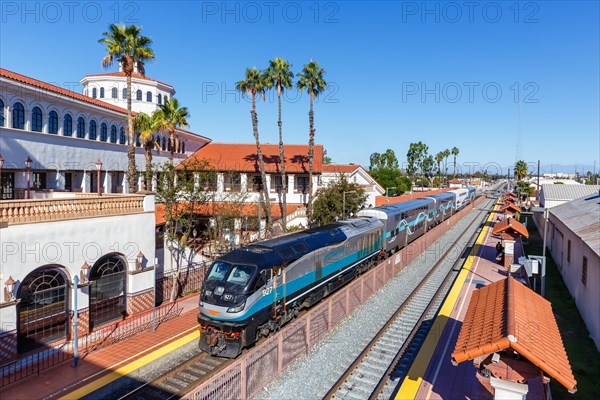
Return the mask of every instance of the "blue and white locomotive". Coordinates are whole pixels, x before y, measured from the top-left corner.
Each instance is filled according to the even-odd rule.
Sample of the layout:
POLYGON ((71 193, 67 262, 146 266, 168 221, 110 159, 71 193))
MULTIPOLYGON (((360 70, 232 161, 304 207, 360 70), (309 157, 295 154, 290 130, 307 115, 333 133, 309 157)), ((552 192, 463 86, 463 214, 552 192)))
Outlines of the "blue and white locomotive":
POLYGON ((199 344, 201 349, 211 354, 231 358, 238 356, 243 348, 254 344, 261 335, 266 336, 296 316, 300 310, 311 306, 381 260, 383 256, 393 254, 474 200, 475 188, 466 188, 441 193, 421 198, 359 211, 357 218, 254 243, 228 253, 215 260, 208 271, 201 290, 198 320, 201 332, 199 344))

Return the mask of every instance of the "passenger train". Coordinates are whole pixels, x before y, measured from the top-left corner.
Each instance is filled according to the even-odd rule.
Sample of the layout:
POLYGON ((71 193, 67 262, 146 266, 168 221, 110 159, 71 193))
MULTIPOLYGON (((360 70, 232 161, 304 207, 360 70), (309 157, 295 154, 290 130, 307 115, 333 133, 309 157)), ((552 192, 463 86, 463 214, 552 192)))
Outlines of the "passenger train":
POLYGON ((201 333, 199 343, 200 349, 216 356, 232 358, 237 357, 244 347, 252 345, 261 335, 266 336, 279 328, 297 315, 301 309, 308 308, 374 265, 385 257, 399 250, 434 226, 442 222, 475 199, 475 188, 468 187, 421 198, 359 211, 357 218, 338 222, 255 243, 232 251, 215 260, 208 271, 201 290, 198 319, 201 333))

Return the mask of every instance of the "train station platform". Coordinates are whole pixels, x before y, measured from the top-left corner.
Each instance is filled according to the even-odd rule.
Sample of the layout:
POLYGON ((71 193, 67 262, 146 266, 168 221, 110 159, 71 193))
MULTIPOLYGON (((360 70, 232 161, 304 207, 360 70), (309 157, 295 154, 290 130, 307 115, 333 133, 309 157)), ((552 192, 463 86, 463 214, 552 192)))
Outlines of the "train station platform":
MULTIPOLYGON (((471 362, 460 363, 456 367, 452 363, 451 355, 454 350, 470 300, 474 290, 506 278, 507 270, 496 259, 496 245, 500 238, 492 234, 492 225, 498 219, 499 212, 498 204, 490 214, 472 250, 446 299, 426 340, 396 395, 395 400, 414 399, 455 399, 492 400, 494 396, 489 378, 482 377, 471 362)), ((540 378, 528 381, 529 391, 526 399, 546 399, 542 382, 540 378)))
POLYGON ((182 310, 180 315, 159 325, 155 332, 148 330, 90 353, 80 359, 78 367, 73 367, 73 359, 43 371, 39 375, 28 378, 2 389, 1 399, 13 400, 50 399, 77 399, 87 395, 102 387, 147 365, 174 350, 198 339, 199 335, 197 320, 198 306, 198 293, 178 300, 177 305, 182 310))

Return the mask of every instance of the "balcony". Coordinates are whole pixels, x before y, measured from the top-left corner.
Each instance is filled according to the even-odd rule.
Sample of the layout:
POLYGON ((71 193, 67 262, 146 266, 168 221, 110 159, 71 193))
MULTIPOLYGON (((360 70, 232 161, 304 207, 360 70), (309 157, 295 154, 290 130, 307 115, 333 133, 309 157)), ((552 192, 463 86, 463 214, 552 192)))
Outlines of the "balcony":
POLYGON ((109 194, 100 196, 94 193, 44 192, 42 194, 37 192, 34 199, 26 200, 8 200, 0 201, 0 226, 57 221, 124 215, 154 211, 154 196, 141 194, 109 194))

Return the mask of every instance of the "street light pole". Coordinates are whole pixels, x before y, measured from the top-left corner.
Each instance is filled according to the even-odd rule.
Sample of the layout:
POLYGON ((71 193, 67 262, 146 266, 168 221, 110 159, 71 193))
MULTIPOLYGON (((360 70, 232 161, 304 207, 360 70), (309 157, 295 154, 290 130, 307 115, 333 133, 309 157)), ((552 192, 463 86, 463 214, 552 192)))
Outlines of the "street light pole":
POLYGON ((30 199, 30 174, 32 163, 32 161, 29 156, 28 156, 26 160, 25 161, 27 172, 27 199, 30 199))
POLYGON ((356 191, 347 191, 343 192, 343 204, 342 219, 345 219, 345 207, 346 203, 345 196, 347 194, 353 193, 356 193, 356 191))
POLYGON ((386 202, 389 203, 389 189, 396 189, 396 187, 388 187, 390 188, 386 188, 386 202))

